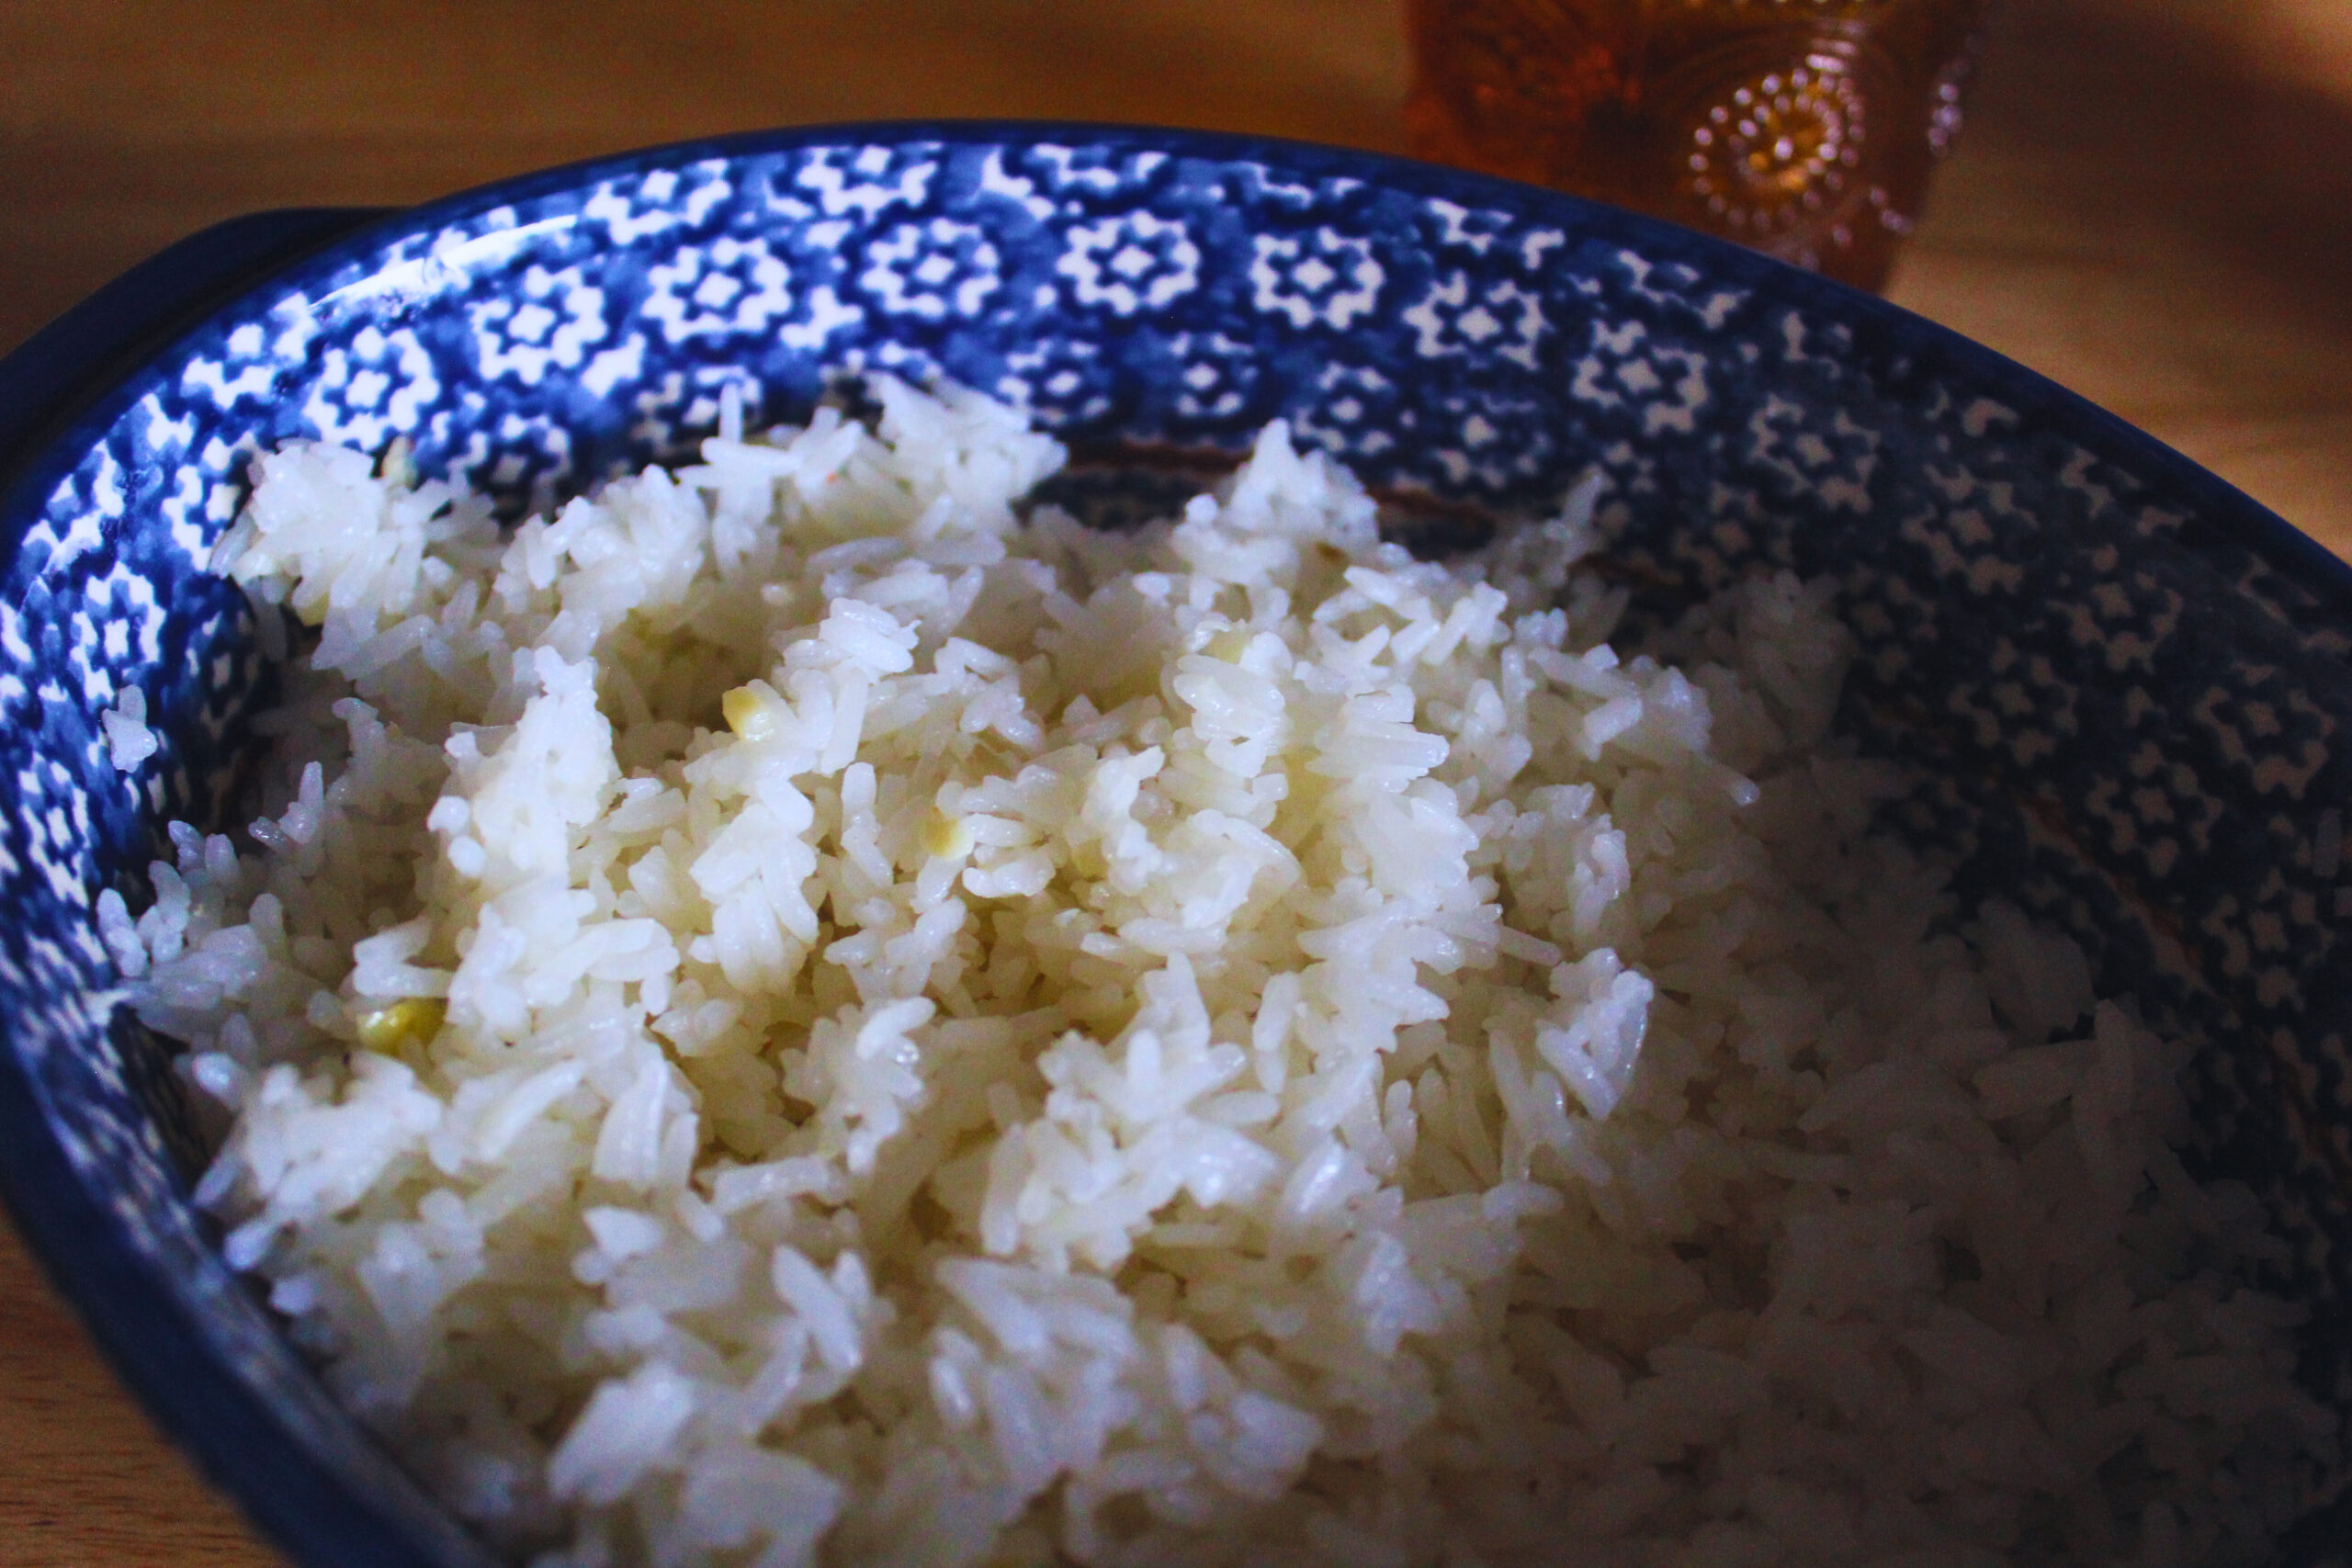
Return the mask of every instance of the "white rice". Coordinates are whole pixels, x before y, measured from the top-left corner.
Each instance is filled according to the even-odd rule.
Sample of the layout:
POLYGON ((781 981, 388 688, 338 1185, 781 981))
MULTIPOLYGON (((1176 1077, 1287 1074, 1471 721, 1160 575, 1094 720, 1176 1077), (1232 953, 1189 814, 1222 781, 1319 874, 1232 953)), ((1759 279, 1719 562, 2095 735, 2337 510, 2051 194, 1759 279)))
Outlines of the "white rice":
POLYGON ((143 690, 135 684, 123 688, 114 708, 100 715, 100 723, 111 763, 122 773, 134 773, 160 748, 160 740, 146 725, 146 699, 143 690))
MULTIPOLYGON (((1348 475, 1270 427, 1242 472, 1170 523, 1117 537, 1012 508, 1062 453, 981 397, 883 384, 878 434, 833 414, 747 441, 733 409, 695 468, 641 473, 503 536, 481 500, 344 449, 300 445, 264 458, 220 568, 319 630, 283 715, 287 772, 246 845, 178 828, 143 916, 104 899, 100 922, 150 1025, 187 1043, 187 1076, 230 1115, 201 1196, 335 1389, 466 1520, 539 1564, 1350 1563, 2241 1562, 2299 1511, 2301 1457, 2329 1452, 2335 1423, 2290 1382, 2296 1310, 2231 1281, 2242 1258, 2276 1254, 2249 1192, 2193 1183, 2172 1153, 2180 1051, 2093 994, 2080 951, 1999 905, 1956 931, 1936 872, 1865 828, 1901 779, 1827 739, 1846 645, 1821 586, 1750 581, 1681 628, 1679 669, 1611 649, 1621 598, 1575 564, 1596 547, 1589 494, 1469 560, 1429 565, 1378 539, 1374 507, 1348 475)), ((153 744, 129 706, 107 722, 119 761, 153 744)))

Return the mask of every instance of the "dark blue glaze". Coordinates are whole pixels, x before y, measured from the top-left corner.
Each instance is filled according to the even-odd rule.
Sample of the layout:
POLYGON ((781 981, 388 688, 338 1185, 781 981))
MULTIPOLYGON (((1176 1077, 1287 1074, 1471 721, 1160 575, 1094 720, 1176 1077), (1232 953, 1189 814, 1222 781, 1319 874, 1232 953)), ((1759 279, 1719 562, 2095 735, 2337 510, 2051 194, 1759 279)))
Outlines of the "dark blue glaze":
MULTIPOLYGON (((480 1555, 338 1411, 216 1255, 186 1201, 185 1131, 156 1043, 117 1015, 90 909, 100 888, 136 890, 163 818, 220 819, 234 796, 247 716, 268 694, 243 599, 201 571, 256 450, 297 435, 413 445, 424 472, 455 470, 520 501, 678 452, 711 425, 729 383, 771 420, 800 414, 831 380, 865 370, 952 378, 1015 402, 1078 446, 1230 453, 1275 415, 1392 492, 1492 514, 1548 505, 1590 466, 1607 472, 1613 563, 1654 611, 1768 564, 1837 577, 1862 649, 1847 700, 1849 727, 1929 780, 1896 814, 1917 837, 1962 857, 1962 893, 1996 888, 2081 937, 2109 991, 2133 992, 2154 1024, 2195 1037, 2196 1166, 2252 1183, 2294 1253, 2267 1280, 2313 1306, 2302 1371, 2320 1397, 2352 1410, 2352 1086, 2346 1078, 2352 968, 2335 961, 2348 867, 2315 856, 2352 789, 2340 732, 2352 718, 2352 574, 2307 538, 2178 456, 2011 363, 1879 301, 1689 233, 1537 190, 1360 153, 1156 130, 939 124, 792 131, 653 152, 523 179, 379 220, 286 266, 122 374, 107 367, 203 297, 159 281, 0 368, 1 455, 93 376, 107 389, 24 466, 0 525, 0 1178, 23 1226, 150 1405, 279 1542, 307 1563, 463 1563, 480 1555), (111 767, 97 719, 135 682, 167 744, 130 778, 111 767)), ((2285 1561, 2326 1562, 2347 1510, 2316 1512, 2285 1561)))

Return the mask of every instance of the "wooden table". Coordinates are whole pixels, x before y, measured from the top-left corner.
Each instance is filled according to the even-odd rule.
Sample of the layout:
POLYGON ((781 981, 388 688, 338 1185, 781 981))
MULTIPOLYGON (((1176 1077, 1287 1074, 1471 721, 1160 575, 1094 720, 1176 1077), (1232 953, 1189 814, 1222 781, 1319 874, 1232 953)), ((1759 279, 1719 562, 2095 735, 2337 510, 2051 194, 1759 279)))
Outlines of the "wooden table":
MULTIPOLYGON (((707 0, 695 6, 506 0, 327 6, 292 0, 10 0, 0 25, 0 350, 171 239, 224 217, 271 206, 406 203, 538 165, 673 139, 788 122, 943 115, 1125 119, 1241 130, 1396 150, 1404 61, 1391 0, 707 0)), ((1893 288, 1894 297, 2068 384, 2209 465, 2341 553, 2352 556, 2352 6, 2332 0, 2011 0, 1986 62, 1972 122, 1893 288)), ((6 1228, 0 1225, 0 1568, 266 1564, 276 1558, 153 1432, 6 1228)))

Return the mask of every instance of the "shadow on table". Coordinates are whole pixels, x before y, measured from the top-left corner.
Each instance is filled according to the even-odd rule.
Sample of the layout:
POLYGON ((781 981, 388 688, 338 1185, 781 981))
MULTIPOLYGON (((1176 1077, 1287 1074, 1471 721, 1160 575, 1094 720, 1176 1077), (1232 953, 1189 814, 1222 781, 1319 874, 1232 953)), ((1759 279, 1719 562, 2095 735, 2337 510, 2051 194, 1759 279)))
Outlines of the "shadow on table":
POLYGON ((2077 175, 2065 187, 2079 220, 2206 257, 2304 320, 2337 332, 2352 330, 2352 70, 2332 93, 2316 81, 2296 81, 2280 51, 2290 47, 2278 0, 2221 6, 2170 0, 2011 0, 1985 64, 1983 114, 1969 133, 1995 136, 2028 163, 2075 163, 2077 175))

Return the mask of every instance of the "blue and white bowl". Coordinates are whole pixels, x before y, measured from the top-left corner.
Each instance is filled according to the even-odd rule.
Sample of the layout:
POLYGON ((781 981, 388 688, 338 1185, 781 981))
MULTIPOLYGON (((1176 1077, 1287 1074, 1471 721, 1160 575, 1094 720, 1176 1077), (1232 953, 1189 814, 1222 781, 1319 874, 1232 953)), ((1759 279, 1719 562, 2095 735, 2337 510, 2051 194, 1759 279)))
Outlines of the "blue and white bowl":
MULTIPOLYGON (((1448 526, 1553 503, 1589 466, 1607 471, 1616 569, 1657 610, 1764 563, 1836 578, 1862 649, 1847 694, 1847 727, 1934 781, 1898 812, 1908 831, 1963 858, 1962 895, 1997 888, 2082 941, 2108 993, 2135 992, 2153 1022, 2201 1043, 2186 1084, 2199 1118, 2193 1165, 2250 1183, 2292 1253, 2265 1281, 2312 1306, 2301 1377, 2319 1398, 2352 1413, 2352 969, 2336 953, 2352 906, 2341 803, 2352 797, 2352 574, 2307 538, 2171 451, 2017 367, 1898 310, 1714 242, 1550 193, 1364 154, 1201 135, 1082 128, 914 125, 793 131, 655 151, 519 180, 401 214, 280 213, 210 232, 126 279, 0 367, 0 456, 10 457, 0 611, 0 1176, 19 1224, 163 1423, 297 1560, 322 1564, 481 1564, 489 1559, 343 1415, 224 1263, 187 1199, 193 1144, 161 1046, 120 1010, 91 910, 106 887, 134 896, 166 818, 220 819, 233 805, 253 715, 270 696, 244 599, 202 570, 259 450, 303 435, 377 448, 405 436, 424 472, 456 469, 518 502, 680 452, 709 427, 730 384, 772 419, 800 415, 833 378, 866 369, 957 379, 1023 407, 1097 465, 1071 483, 1115 497, 1168 457, 1231 453, 1272 416, 1448 526), (112 765, 99 720, 135 684, 164 745, 130 776, 112 765)), ((2352 1505, 2327 1488, 2281 1562, 2335 1562, 2352 1505)))

